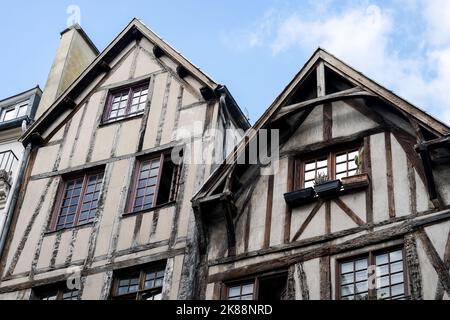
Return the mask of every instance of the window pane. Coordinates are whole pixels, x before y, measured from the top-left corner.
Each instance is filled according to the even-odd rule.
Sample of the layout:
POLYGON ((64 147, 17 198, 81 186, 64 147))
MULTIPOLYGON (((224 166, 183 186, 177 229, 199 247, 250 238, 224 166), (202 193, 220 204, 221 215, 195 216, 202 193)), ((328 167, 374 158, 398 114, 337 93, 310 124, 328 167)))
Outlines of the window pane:
POLYGON ((240 295, 240 291, 241 287, 239 286, 237 287, 231 287, 229 288, 229 292, 228 296, 231 297, 239 296, 240 295))
POLYGON ((314 170, 315 168, 315 161, 311 162, 309 162, 305 164, 305 171, 307 171, 314 170))
POLYGON ((377 255, 376 258, 376 264, 378 265, 388 263, 388 254, 380 254, 382 255, 377 255))
POLYGON ((403 295, 404 293, 404 286, 403 284, 400 284, 392 286, 391 290, 392 296, 394 296, 403 295))
POLYGON ((310 172, 306 172, 305 175, 305 181, 311 180, 315 179, 315 171, 308 171, 310 172))
POLYGON ((394 262, 397 261, 402 260, 402 250, 398 250, 396 251, 390 252, 389 257, 390 255, 390 262, 394 262))
POLYGON ((347 273, 353 271, 353 266, 354 264, 352 260, 351 262, 349 262, 341 264, 341 273, 347 273))
POLYGON ((362 259, 355 262, 355 270, 358 270, 367 269, 367 259, 362 259))
POLYGON ((384 276, 377 279, 378 280, 377 283, 377 287, 380 288, 384 287, 389 286, 389 276, 384 276))
POLYGON ((339 173, 346 172, 347 168, 347 164, 345 163, 340 164, 336 165, 336 173, 339 173))
POLYGON ((403 273, 401 272, 396 274, 395 274, 391 276, 391 285, 402 283, 404 282, 403 275, 403 273))
POLYGON ((347 155, 345 154, 341 154, 337 156, 336 159, 336 163, 340 163, 348 161, 347 160, 347 155))
POLYGON ((391 273, 395 273, 403 270, 403 261, 399 261, 399 262, 392 263, 391 266, 391 273))
POLYGON ((16 112, 15 108, 11 109, 4 110, 4 113, 2 119, 3 117, 3 121, 8 121, 13 119, 16 118, 16 112))
POLYGON ((242 287, 242 294, 253 294, 253 284, 247 284, 242 287))
POLYGON ((353 272, 346 274, 342 275, 341 279, 341 283, 345 285, 346 284, 353 283, 355 281, 354 278, 354 273, 353 272))
POLYGON ((367 270, 362 270, 364 271, 360 271, 356 272, 355 277, 355 281, 360 281, 365 280, 369 277, 368 276, 367 270))
POLYGON ((354 285, 352 284, 350 285, 342 286, 341 289, 341 295, 344 296, 352 294, 354 294, 354 285))
POLYGON ((363 281, 363 282, 356 283, 356 292, 359 293, 367 292, 368 290, 368 283, 367 281, 363 281))

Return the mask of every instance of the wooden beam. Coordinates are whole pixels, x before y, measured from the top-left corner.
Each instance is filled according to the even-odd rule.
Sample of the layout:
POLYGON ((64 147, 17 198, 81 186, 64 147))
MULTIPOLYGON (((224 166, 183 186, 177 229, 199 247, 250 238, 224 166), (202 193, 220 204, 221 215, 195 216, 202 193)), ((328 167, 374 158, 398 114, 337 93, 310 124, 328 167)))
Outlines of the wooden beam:
POLYGON ((237 268, 214 274, 208 276, 208 282, 213 282, 236 278, 269 270, 273 270, 278 268, 282 268, 301 261, 305 261, 326 256, 332 255, 365 247, 375 244, 388 241, 392 239, 397 239, 422 227, 450 220, 450 212, 446 212, 442 214, 416 220, 406 220, 403 224, 383 229, 359 236, 350 240, 345 241, 337 245, 331 242, 325 243, 318 247, 306 248, 293 254, 291 250, 289 255, 282 255, 278 257, 253 264, 248 264, 242 267, 237 268))
POLYGON ((437 274, 441 284, 444 290, 450 295, 450 275, 447 268, 445 264, 441 259, 431 241, 423 228, 421 228, 417 233, 417 235, 424 247, 424 249, 428 257, 430 262, 433 266, 437 274))
POLYGON ((273 122, 293 113, 298 112, 302 110, 307 107, 320 105, 329 102, 334 102, 332 101, 351 99, 370 96, 374 95, 359 88, 352 88, 347 90, 346 90, 319 97, 298 103, 282 107, 275 117, 273 118, 273 122))
POLYGON ((333 200, 351 219, 359 226, 361 226, 366 223, 352 210, 339 198, 333 199, 333 200))
POLYGON ((268 248, 270 245, 270 238, 272 219, 273 196, 274 186, 274 175, 270 175, 268 178, 268 186, 267 190, 266 209, 265 224, 264 235, 264 239, 263 248, 268 248))
POLYGON ((387 181, 388 203, 388 207, 390 219, 395 217, 395 199, 394 194, 393 171, 393 162, 392 155, 391 136, 391 132, 385 132, 385 144, 386 166, 386 177, 387 181))
POLYGON ((316 67, 317 86, 317 97, 322 97, 326 95, 325 84, 325 71, 324 64, 321 60, 321 62, 319 62, 317 68, 316 67))
MULTIPOLYGON (((291 192, 294 188, 294 178, 296 174, 295 167, 295 161, 293 157, 289 157, 288 160, 287 181, 286 192, 291 192)), ((285 210, 284 229, 283 240, 284 238, 284 243, 289 243, 290 237, 291 222, 292 212, 291 208, 287 205, 285 205, 285 210)))
MULTIPOLYGON (((448 271, 450 268, 450 229, 449 231, 446 244, 444 256, 444 262, 447 269, 448 271)), ((435 300, 442 300, 444 295, 444 289, 440 281, 438 281, 436 292, 435 300)))
POLYGON ((320 258, 319 266, 320 264, 320 299, 323 300, 331 300, 331 289, 330 260, 330 256, 324 256, 320 258))
MULTIPOLYGON (((363 159, 364 170, 368 175, 369 176, 369 180, 372 181, 372 174, 371 155, 370 140, 370 136, 366 136, 365 138, 364 136, 364 161, 363 159)), ((366 190, 366 219, 367 223, 372 223, 373 221, 373 187, 371 182, 366 190)))
POLYGON ((332 138, 332 125, 333 127, 332 105, 329 101, 323 105, 323 140, 326 141, 330 141, 332 138))
POLYGON ((410 298, 413 300, 420 300, 423 298, 422 287, 422 278, 419 257, 418 257, 416 241, 415 235, 413 233, 405 235, 404 240, 405 259, 407 264, 408 277, 408 281, 410 289, 410 298))
POLYGON ((319 199, 318 201, 299 229, 296 233, 292 239, 292 241, 296 241, 304 231, 308 225, 314 217, 321 207, 323 203, 323 200, 319 199))
POLYGON ((309 290, 307 280, 307 276, 304 270, 303 263, 304 262, 300 262, 295 265, 297 270, 297 277, 299 282, 302 299, 303 300, 310 300, 309 294, 309 290))

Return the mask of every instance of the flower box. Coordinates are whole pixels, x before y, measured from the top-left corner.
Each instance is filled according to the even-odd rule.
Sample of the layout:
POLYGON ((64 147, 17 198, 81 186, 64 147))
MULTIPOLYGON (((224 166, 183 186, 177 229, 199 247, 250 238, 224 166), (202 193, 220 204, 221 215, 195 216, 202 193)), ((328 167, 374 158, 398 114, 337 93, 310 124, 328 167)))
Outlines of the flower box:
POLYGON ((342 182, 339 180, 331 180, 333 181, 328 181, 314 186, 315 191, 319 197, 326 197, 337 194, 340 192, 342 186, 342 182))
POLYGON ((314 189, 311 187, 307 188, 286 193, 284 195, 285 200, 289 207, 294 208, 299 206, 303 204, 309 203, 313 201, 316 195, 314 189))

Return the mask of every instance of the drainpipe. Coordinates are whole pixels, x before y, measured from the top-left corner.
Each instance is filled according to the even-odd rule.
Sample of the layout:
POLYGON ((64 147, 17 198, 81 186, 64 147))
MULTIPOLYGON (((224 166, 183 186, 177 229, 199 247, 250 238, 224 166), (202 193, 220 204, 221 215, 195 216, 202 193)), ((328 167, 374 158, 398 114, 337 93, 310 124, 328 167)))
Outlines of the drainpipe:
POLYGON ((2 232, 1 231, 0 246, 0 257, 2 257, 7 235, 10 227, 13 215, 17 202, 19 196, 20 188, 22 184, 27 165, 28 165, 32 147, 31 141, 26 147, 23 155, 18 174, 16 180, 12 189, 10 192, 12 192, 9 205, 7 209, 6 217, 2 232))

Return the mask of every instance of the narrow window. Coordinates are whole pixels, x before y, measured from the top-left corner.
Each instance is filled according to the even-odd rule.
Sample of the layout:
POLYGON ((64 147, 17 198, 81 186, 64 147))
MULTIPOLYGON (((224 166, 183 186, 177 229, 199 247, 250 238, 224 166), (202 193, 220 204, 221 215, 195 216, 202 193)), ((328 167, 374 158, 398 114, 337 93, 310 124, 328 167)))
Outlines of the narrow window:
POLYGON ((179 182, 181 167, 172 162, 169 151, 158 155, 154 155, 148 158, 144 158, 138 161, 132 192, 132 196, 130 197, 129 212, 136 212, 149 209, 156 206, 175 201, 179 182))
POLYGON ((231 286, 228 287, 228 300, 254 300, 255 294, 254 292, 255 286, 254 282, 250 282, 252 283, 239 284, 231 286))
POLYGON ((53 229, 58 230, 88 223, 94 220, 97 210, 98 201, 103 177, 103 171, 98 172, 87 173, 77 176, 65 179, 61 193, 56 217, 54 221, 53 229))
POLYGON ((122 300, 160 300, 161 298, 164 277, 165 269, 164 265, 160 264, 155 266, 140 268, 135 268, 117 271, 114 280, 112 294, 112 298, 122 300))
POLYGON ((114 121, 122 119, 143 113, 147 101, 148 91, 148 84, 146 83, 111 92, 108 98, 108 102, 104 116, 103 120, 106 122, 114 121))
POLYGON ((405 281, 405 272, 403 252, 402 247, 385 251, 377 252, 370 252, 364 256, 353 259, 346 260, 339 263, 339 287, 338 297, 343 300, 387 299, 398 300, 405 300, 407 289, 405 281), (373 281, 368 277, 375 277, 373 281), (373 283, 372 287, 369 286, 372 281, 373 283))
POLYGON ((67 288, 64 283, 57 283, 59 284, 34 288, 32 295, 32 300, 79 300, 79 290, 76 289, 72 290, 67 288))

